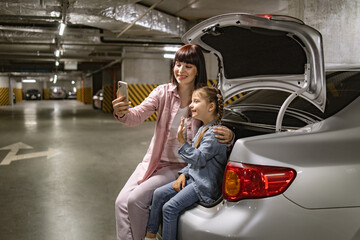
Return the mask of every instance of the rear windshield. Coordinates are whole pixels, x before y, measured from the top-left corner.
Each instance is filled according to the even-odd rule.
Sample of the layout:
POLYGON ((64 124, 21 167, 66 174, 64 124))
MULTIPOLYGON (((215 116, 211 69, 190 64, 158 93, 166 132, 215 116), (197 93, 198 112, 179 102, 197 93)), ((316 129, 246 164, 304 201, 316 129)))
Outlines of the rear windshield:
POLYGON ((31 89, 26 91, 29 93, 36 93, 40 91, 36 89, 35 89, 31 89))

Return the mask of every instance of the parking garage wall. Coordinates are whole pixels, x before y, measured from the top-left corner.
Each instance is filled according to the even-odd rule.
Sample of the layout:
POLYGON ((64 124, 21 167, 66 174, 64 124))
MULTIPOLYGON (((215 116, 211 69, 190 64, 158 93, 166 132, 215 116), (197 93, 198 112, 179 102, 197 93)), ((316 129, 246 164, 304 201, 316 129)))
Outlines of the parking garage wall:
POLYGON ((326 66, 347 65, 356 67, 360 67, 360 45, 356 39, 360 33, 360 0, 340 0, 324 1, 302 0, 288 0, 288 15, 296 17, 304 21, 308 25, 313 27, 321 33, 323 38, 324 59, 326 66))
POLYGON ((37 82, 35 83, 22 83, 22 87, 23 93, 26 93, 26 91, 32 89, 36 89, 40 91, 41 93, 43 89, 43 85, 42 82, 37 82))
POLYGON ((171 74, 171 60, 165 59, 161 56, 161 58, 145 59, 125 59, 122 63, 122 74, 121 78, 125 81, 130 84, 161 84, 170 82, 171 74))

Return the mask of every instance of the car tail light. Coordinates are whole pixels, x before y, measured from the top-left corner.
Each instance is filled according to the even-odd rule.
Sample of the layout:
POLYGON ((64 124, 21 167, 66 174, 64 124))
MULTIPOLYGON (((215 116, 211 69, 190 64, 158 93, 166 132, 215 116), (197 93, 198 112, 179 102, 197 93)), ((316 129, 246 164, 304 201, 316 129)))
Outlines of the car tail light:
POLYGON ((230 201, 237 201, 241 199, 252 198, 263 198, 278 195, 284 192, 290 185, 296 176, 296 171, 289 168, 269 166, 255 165, 233 162, 229 162, 226 167, 223 182, 223 199, 230 201))

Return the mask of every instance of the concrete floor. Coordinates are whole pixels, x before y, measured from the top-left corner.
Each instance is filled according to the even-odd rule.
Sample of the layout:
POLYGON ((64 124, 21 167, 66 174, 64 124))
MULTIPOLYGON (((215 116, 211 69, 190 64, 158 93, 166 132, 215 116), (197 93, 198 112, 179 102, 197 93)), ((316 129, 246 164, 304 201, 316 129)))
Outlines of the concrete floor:
POLYGON ((0 240, 106 240, 115 239, 114 202, 118 193, 138 163, 142 160, 150 141, 155 126, 154 122, 146 122, 137 127, 130 128, 123 126, 115 120, 111 114, 97 110, 93 110, 91 105, 86 105, 75 100, 65 100, 55 101, 46 100, 42 101, 24 101, 13 106, 0 106, 0 240))

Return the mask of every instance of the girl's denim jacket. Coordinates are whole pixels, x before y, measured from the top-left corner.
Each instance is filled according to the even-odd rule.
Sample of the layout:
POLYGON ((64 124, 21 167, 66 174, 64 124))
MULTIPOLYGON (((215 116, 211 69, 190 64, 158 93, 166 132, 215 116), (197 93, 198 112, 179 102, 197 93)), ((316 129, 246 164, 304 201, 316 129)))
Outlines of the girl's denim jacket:
POLYGON ((219 197, 221 193, 222 183, 225 166, 227 162, 227 148, 226 144, 220 143, 218 141, 215 137, 215 133, 213 133, 213 129, 221 125, 210 126, 216 121, 214 120, 207 125, 199 128, 193 140, 192 147, 187 141, 182 145, 178 151, 184 161, 188 163, 186 167, 179 171, 179 174, 184 174, 187 179, 191 179, 193 181, 195 190, 200 200, 207 203, 214 201, 219 197), (204 135, 198 148, 193 147, 200 132, 205 128, 209 128, 204 135))

